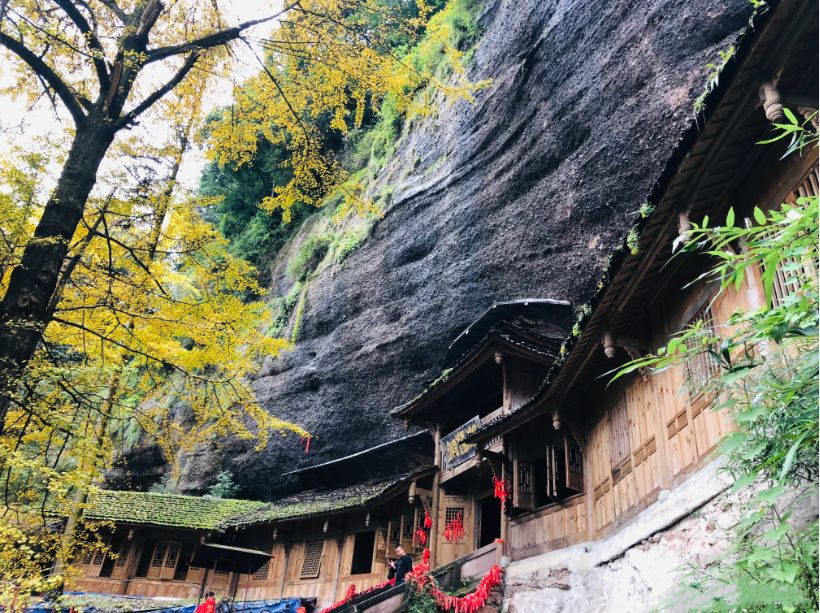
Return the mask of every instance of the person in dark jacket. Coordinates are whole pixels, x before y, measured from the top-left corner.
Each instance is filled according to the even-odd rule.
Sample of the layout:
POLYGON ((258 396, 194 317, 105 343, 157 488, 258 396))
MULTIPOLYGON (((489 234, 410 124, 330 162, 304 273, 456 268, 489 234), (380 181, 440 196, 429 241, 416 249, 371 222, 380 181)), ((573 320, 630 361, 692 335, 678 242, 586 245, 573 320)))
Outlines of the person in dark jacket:
POLYGON ((391 580, 394 576, 396 585, 403 583, 407 574, 412 570, 412 560, 411 555, 407 554, 403 546, 400 544, 395 547, 395 552, 399 559, 390 562, 390 570, 387 577, 391 580))

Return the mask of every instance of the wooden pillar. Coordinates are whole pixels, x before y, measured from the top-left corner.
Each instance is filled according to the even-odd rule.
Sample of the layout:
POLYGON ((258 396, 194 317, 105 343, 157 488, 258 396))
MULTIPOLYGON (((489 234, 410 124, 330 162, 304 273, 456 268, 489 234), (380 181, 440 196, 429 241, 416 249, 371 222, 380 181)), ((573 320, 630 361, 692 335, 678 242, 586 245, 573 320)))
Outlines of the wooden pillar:
POLYGON ((280 584, 279 595, 279 599, 283 599, 286 585, 291 546, 288 542, 283 544, 284 554, 283 567, 282 572, 282 576, 280 584))
POLYGON ((333 581, 332 596, 332 602, 337 602, 340 598, 338 591, 340 577, 344 542, 344 537, 340 537, 336 539, 337 547, 337 558, 333 581))
MULTIPOLYGON (((512 499, 504 501, 505 507, 501 513, 500 537, 502 541, 502 555, 508 555, 509 551, 509 517, 506 511, 506 505, 511 504, 512 499)), ((507 474, 506 461, 508 444, 506 436, 502 436, 502 455, 505 459, 502 463, 501 477, 506 485, 507 480, 507 474)))
POLYGON ((431 569, 436 567, 437 558, 438 536, 440 493, 441 455, 441 425, 436 425, 434 431, 434 466, 437 467, 433 477, 432 492, 431 515, 431 525, 429 545, 430 553, 430 565, 431 569))

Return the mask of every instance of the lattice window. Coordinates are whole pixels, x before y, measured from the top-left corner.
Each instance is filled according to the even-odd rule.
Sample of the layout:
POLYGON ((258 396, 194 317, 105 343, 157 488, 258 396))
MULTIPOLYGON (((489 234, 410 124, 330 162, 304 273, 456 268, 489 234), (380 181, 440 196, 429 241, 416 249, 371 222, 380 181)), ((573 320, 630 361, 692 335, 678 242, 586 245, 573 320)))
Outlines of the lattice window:
POLYGON ((270 565, 271 560, 269 558, 253 575, 253 580, 263 580, 267 579, 269 575, 270 565))
POLYGON ((445 539, 449 542, 462 542, 464 535, 464 507, 445 507, 445 518, 444 533, 445 539))
POLYGON ((92 565, 97 566, 102 565, 105 557, 105 551, 101 549, 96 549, 93 556, 92 565))
POLYGON ((158 568, 162 568, 165 554, 168 543, 166 542, 158 542, 156 545, 151 563, 151 567, 158 568))
POLYGON ((231 573, 231 571, 219 570, 215 570, 213 575, 222 576, 229 576, 231 573))
POLYGON ((120 544, 117 554, 117 558, 115 562, 115 567, 120 568, 126 566, 128 556, 130 549, 131 543, 127 540, 120 544))
POLYGON ((396 520, 392 521, 390 528, 390 532, 388 540, 390 546, 394 546, 401 541, 401 516, 396 520))
MULTIPOLYGON (((805 279, 816 277, 817 271, 814 262, 807 259, 800 259, 793 257, 787 257, 780 261, 777 266, 772 289, 772 300, 775 306, 781 305, 787 297, 799 291, 805 279)), ((818 187, 818 177, 816 169, 812 169, 808 175, 791 195, 790 202, 794 202, 800 197, 816 197, 820 191, 818 187)))
MULTIPOLYGON (((716 358, 702 346, 700 336, 686 340, 686 346, 690 353, 684 362, 685 375, 690 392, 696 395, 702 392, 711 379, 720 373, 720 366, 716 358)), ((703 324, 703 331, 707 334, 714 336, 715 332, 714 322, 711 310, 708 303, 697 311, 688 324, 692 325, 702 320, 703 324)))
POLYGON ((171 542, 169 544, 164 566, 171 569, 175 568, 178 561, 181 544, 177 542, 171 542))
POLYGON ((412 540, 414 532, 413 515, 402 515, 402 540, 412 540))
MULTIPOLYGON (((264 580, 268 578, 270 570, 271 562, 270 558, 253 574, 253 580, 264 580)), ((273 548, 273 543, 269 543, 261 549, 267 552, 272 554, 273 548)))
POLYGON ((445 525, 460 518, 463 519, 464 515, 464 507, 446 507, 445 512, 445 525))
POLYGON ((319 576, 320 566, 324 545, 324 541, 306 542, 302 566, 300 574, 300 578, 304 579, 309 578, 316 578, 319 576))
POLYGON ((629 429, 627 404, 625 395, 621 395, 610 410, 610 431, 611 435, 610 446, 612 477, 615 482, 628 473, 631 467, 630 463, 631 451, 629 436, 629 429))
POLYGON ((81 561, 80 563, 86 565, 90 564, 92 560, 93 551, 85 551, 82 556, 81 561))

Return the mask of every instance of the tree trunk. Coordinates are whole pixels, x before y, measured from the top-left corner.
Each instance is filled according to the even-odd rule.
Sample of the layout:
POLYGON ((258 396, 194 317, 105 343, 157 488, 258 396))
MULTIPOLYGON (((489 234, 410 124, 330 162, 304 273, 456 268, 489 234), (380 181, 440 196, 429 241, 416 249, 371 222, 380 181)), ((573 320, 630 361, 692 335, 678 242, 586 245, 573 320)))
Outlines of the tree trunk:
POLYGON ((4 431, 7 412, 20 377, 35 351, 51 315, 49 304, 56 286, 70 242, 82 218, 88 197, 96 182, 97 170, 114 137, 114 131, 106 125, 101 117, 89 117, 87 125, 78 129, 55 189, 47 202, 33 237, 25 247, 20 262, 11 273, 6 291, 0 303, 0 434, 4 431))

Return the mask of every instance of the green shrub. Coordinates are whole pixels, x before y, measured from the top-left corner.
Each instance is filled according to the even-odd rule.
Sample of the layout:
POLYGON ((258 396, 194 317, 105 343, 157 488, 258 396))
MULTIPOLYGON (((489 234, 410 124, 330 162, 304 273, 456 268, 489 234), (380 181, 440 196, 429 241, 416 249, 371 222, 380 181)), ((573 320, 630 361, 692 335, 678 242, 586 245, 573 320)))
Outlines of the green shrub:
POLYGON ((306 281, 315 271, 329 250, 332 240, 330 236, 322 234, 308 236, 310 237, 302 244, 296 256, 288 265, 288 273, 295 279, 300 282, 306 281))
POLYGON ((341 264, 356 250, 366 241, 369 236, 373 225, 365 224, 344 232, 338 239, 335 248, 335 254, 334 259, 337 264, 341 264))

